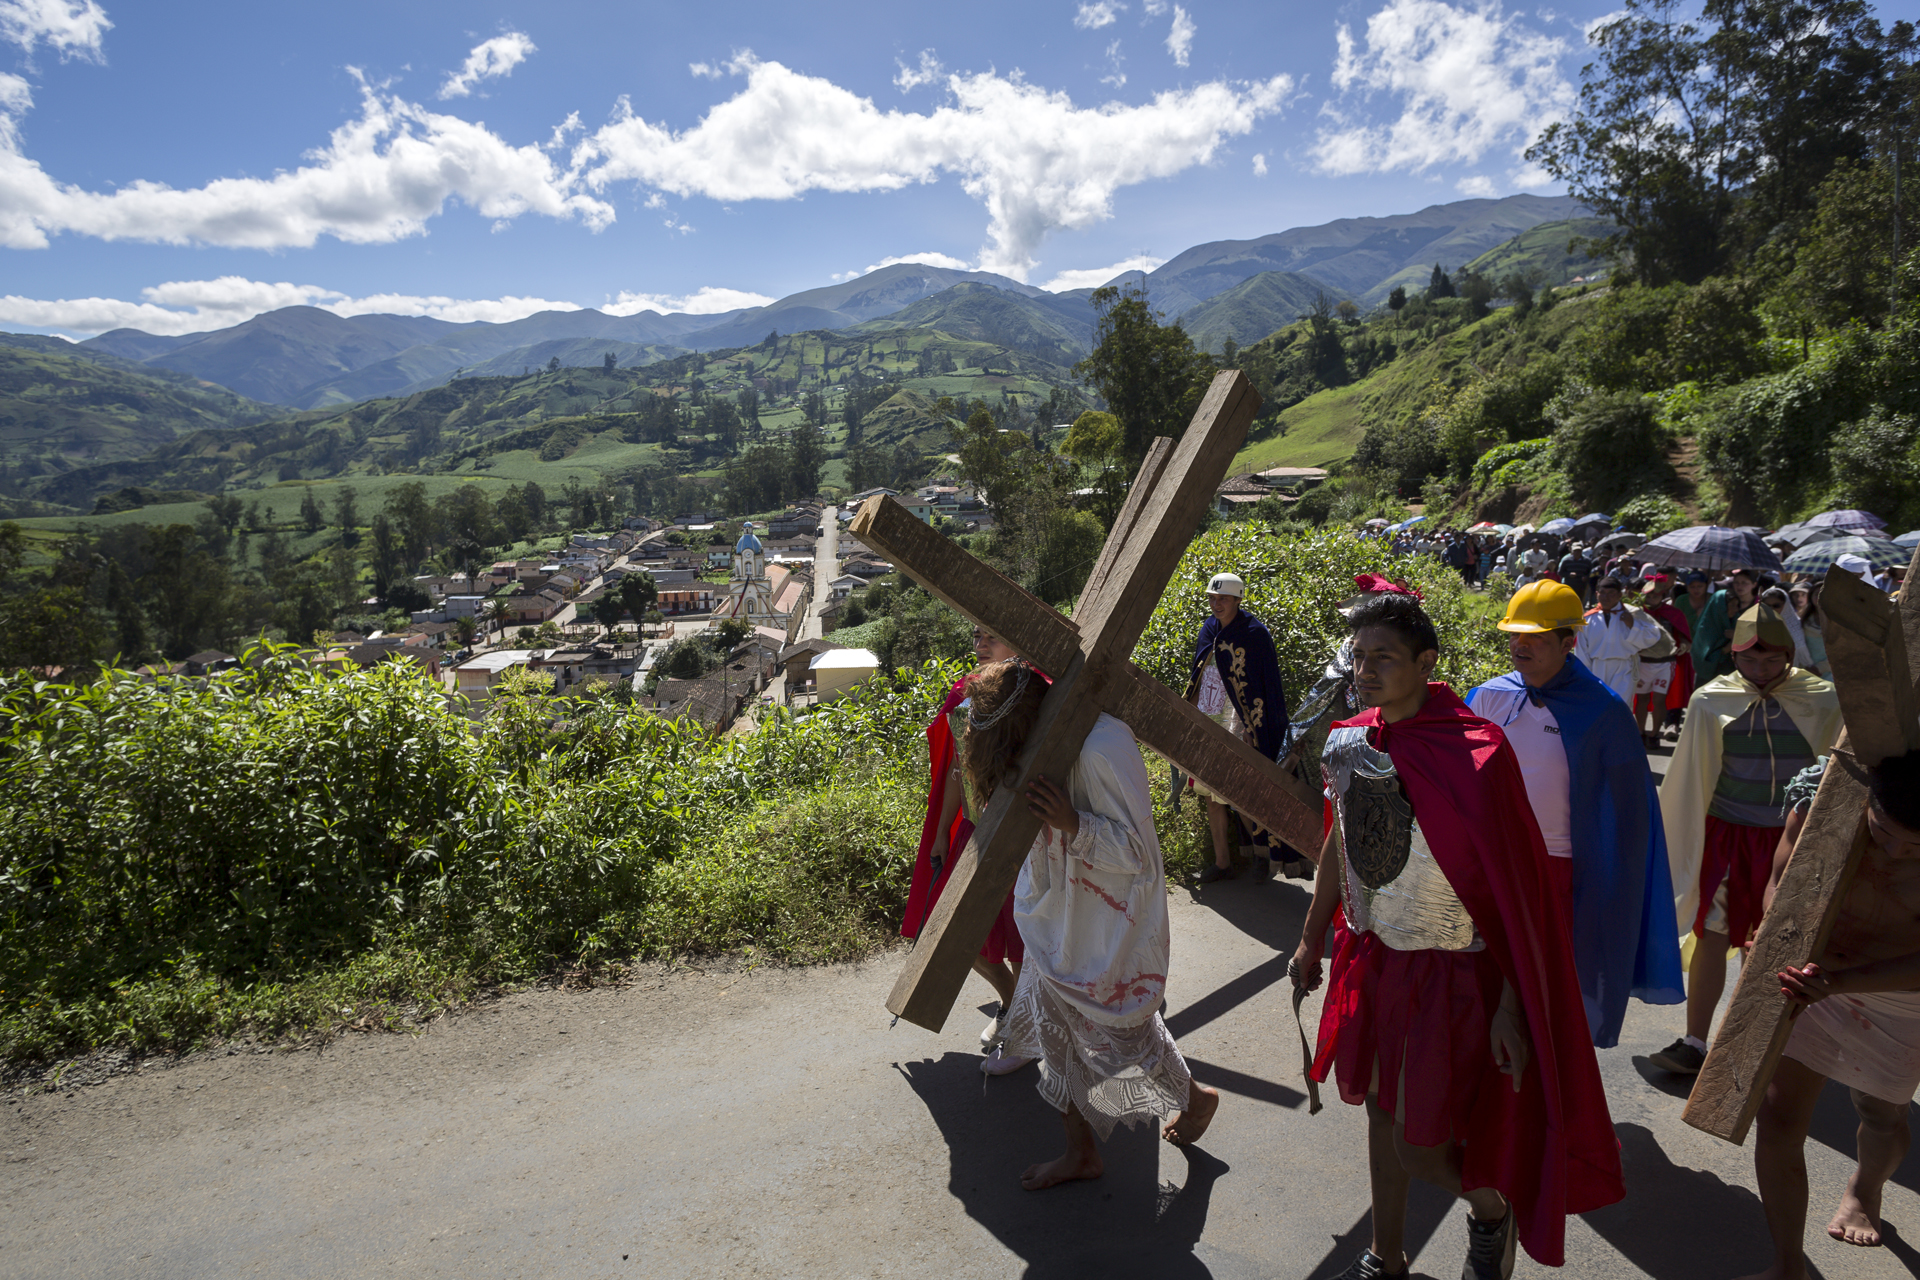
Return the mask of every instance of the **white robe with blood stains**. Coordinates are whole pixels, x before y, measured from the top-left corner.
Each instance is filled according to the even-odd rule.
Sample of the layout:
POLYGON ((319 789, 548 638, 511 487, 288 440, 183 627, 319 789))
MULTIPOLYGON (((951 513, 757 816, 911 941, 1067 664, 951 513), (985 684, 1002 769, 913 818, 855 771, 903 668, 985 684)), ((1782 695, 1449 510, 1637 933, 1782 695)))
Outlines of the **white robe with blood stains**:
POLYGON ((1079 818, 1079 832, 1070 842, 1048 827, 1035 841, 1016 886, 1014 915, 1027 952, 1020 982, 1004 1026, 1007 1052, 1042 1060, 1041 1094, 1063 1112, 1071 1101, 1104 1138, 1118 1120, 1132 1122, 1184 1109, 1191 1077, 1158 1012, 1164 994, 1170 950, 1170 928, 1161 852, 1155 835, 1148 779, 1135 739, 1124 723, 1104 713, 1096 722, 1065 785, 1079 818))

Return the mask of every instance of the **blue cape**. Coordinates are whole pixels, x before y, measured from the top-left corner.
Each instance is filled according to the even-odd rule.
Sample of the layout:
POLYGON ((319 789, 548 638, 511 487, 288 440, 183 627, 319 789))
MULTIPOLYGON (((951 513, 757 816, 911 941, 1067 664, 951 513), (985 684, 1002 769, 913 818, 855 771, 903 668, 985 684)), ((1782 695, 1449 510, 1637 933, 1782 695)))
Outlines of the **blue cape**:
POLYGON ((1598 1048, 1617 1045, 1629 994, 1653 1005, 1685 1001, 1678 941, 1673 923, 1671 875, 1658 796, 1640 733, 1627 706, 1577 658, 1570 655, 1562 672, 1540 689, 1530 690, 1519 673, 1510 672, 1475 689, 1467 697, 1470 706, 1482 690, 1530 695, 1546 705, 1556 720, 1567 755, 1575 820, 1572 825, 1573 952, 1593 1041, 1598 1048))
MULTIPOLYGON (((1289 713, 1273 641, 1267 627, 1257 616, 1242 608, 1229 626, 1222 628, 1217 618, 1209 616, 1200 633, 1190 668, 1190 680, 1197 683, 1209 654, 1214 661, 1243 727, 1252 731, 1254 746, 1268 759, 1279 759, 1288 741, 1289 713)), ((1250 834, 1257 847, 1270 848, 1278 839, 1249 821, 1250 834)), ((1289 850, 1283 856, 1290 858, 1299 856, 1289 850)))

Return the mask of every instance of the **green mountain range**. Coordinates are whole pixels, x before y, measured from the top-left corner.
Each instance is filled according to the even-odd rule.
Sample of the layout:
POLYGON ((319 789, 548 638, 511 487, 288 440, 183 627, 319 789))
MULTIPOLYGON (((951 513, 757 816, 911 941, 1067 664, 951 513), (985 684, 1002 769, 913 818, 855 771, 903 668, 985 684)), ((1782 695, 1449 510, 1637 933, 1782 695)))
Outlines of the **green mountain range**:
POLYGON ((1516 272, 1532 273, 1539 287, 1559 287, 1579 278, 1603 272, 1605 267, 1582 251, 1569 250, 1569 241, 1577 238, 1596 239, 1608 235, 1616 228, 1606 219, 1587 217, 1544 223, 1521 233, 1468 263, 1469 269, 1498 281, 1516 272))

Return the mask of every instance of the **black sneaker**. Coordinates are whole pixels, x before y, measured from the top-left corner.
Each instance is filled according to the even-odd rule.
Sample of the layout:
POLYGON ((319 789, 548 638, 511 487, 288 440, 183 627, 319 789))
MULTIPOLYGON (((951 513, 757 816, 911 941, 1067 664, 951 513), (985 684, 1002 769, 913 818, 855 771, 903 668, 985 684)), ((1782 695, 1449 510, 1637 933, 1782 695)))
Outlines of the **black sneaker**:
POLYGON ((1498 1222, 1484 1222, 1468 1214, 1469 1246, 1462 1273, 1462 1280, 1509 1280, 1514 1270, 1517 1238, 1515 1215, 1510 1204, 1507 1214, 1498 1222))
POLYGON ((1384 1261, 1370 1251, 1366 1250, 1338 1275, 1337 1280, 1399 1280, 1410 1275, 1410 1269, 1392 1273, 1386 1270, 1384 1261))
POLYGON ((1682 1037, 1666 1048, 1649 1056, 1649 1063, 1661 1069, 1675 1074, 1698 1075, 1704 1063, 1705 1054, 1682 1037))
POLYGON ((1237 873, 1233 867, 1220 867, 1216 864, 1209 864, 1202 869, 1198 876, 1199 882, 1203 884, 1232 879, 1237 873))
POLYGON ((1272 859, 1268 856, 1256 854, 1253 858, 1251 864, 1252 875, 1256 883, 1264 883, 1271 880, 1274 874, 1274 867, 1272 859))

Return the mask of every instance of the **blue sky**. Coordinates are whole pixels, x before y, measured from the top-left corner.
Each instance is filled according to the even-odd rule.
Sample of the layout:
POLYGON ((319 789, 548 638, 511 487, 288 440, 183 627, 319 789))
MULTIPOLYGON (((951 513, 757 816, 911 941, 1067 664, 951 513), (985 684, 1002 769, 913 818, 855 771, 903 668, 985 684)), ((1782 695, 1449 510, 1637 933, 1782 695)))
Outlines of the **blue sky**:
POLYGON ((500 320, 555 305, 708 310, 781 296, 902 256, 1000 271, 1045 287, 1075 287, 1212 239, 1248 237, 1345 216, 1398 213, 1470 195, 1554 190, 1518 156, 1533 133, 1570 103, 1585 50, 1583 31, 1609 4, 1529 9, 1442 0, 1349 0, 1344 4, 1046 0, 958 5, 627 4, 332 0, 328 5, 97 0, 0 0, 0 328, 80 335, 123 324, 165 333, 220 327, 285 304, 500 320))

